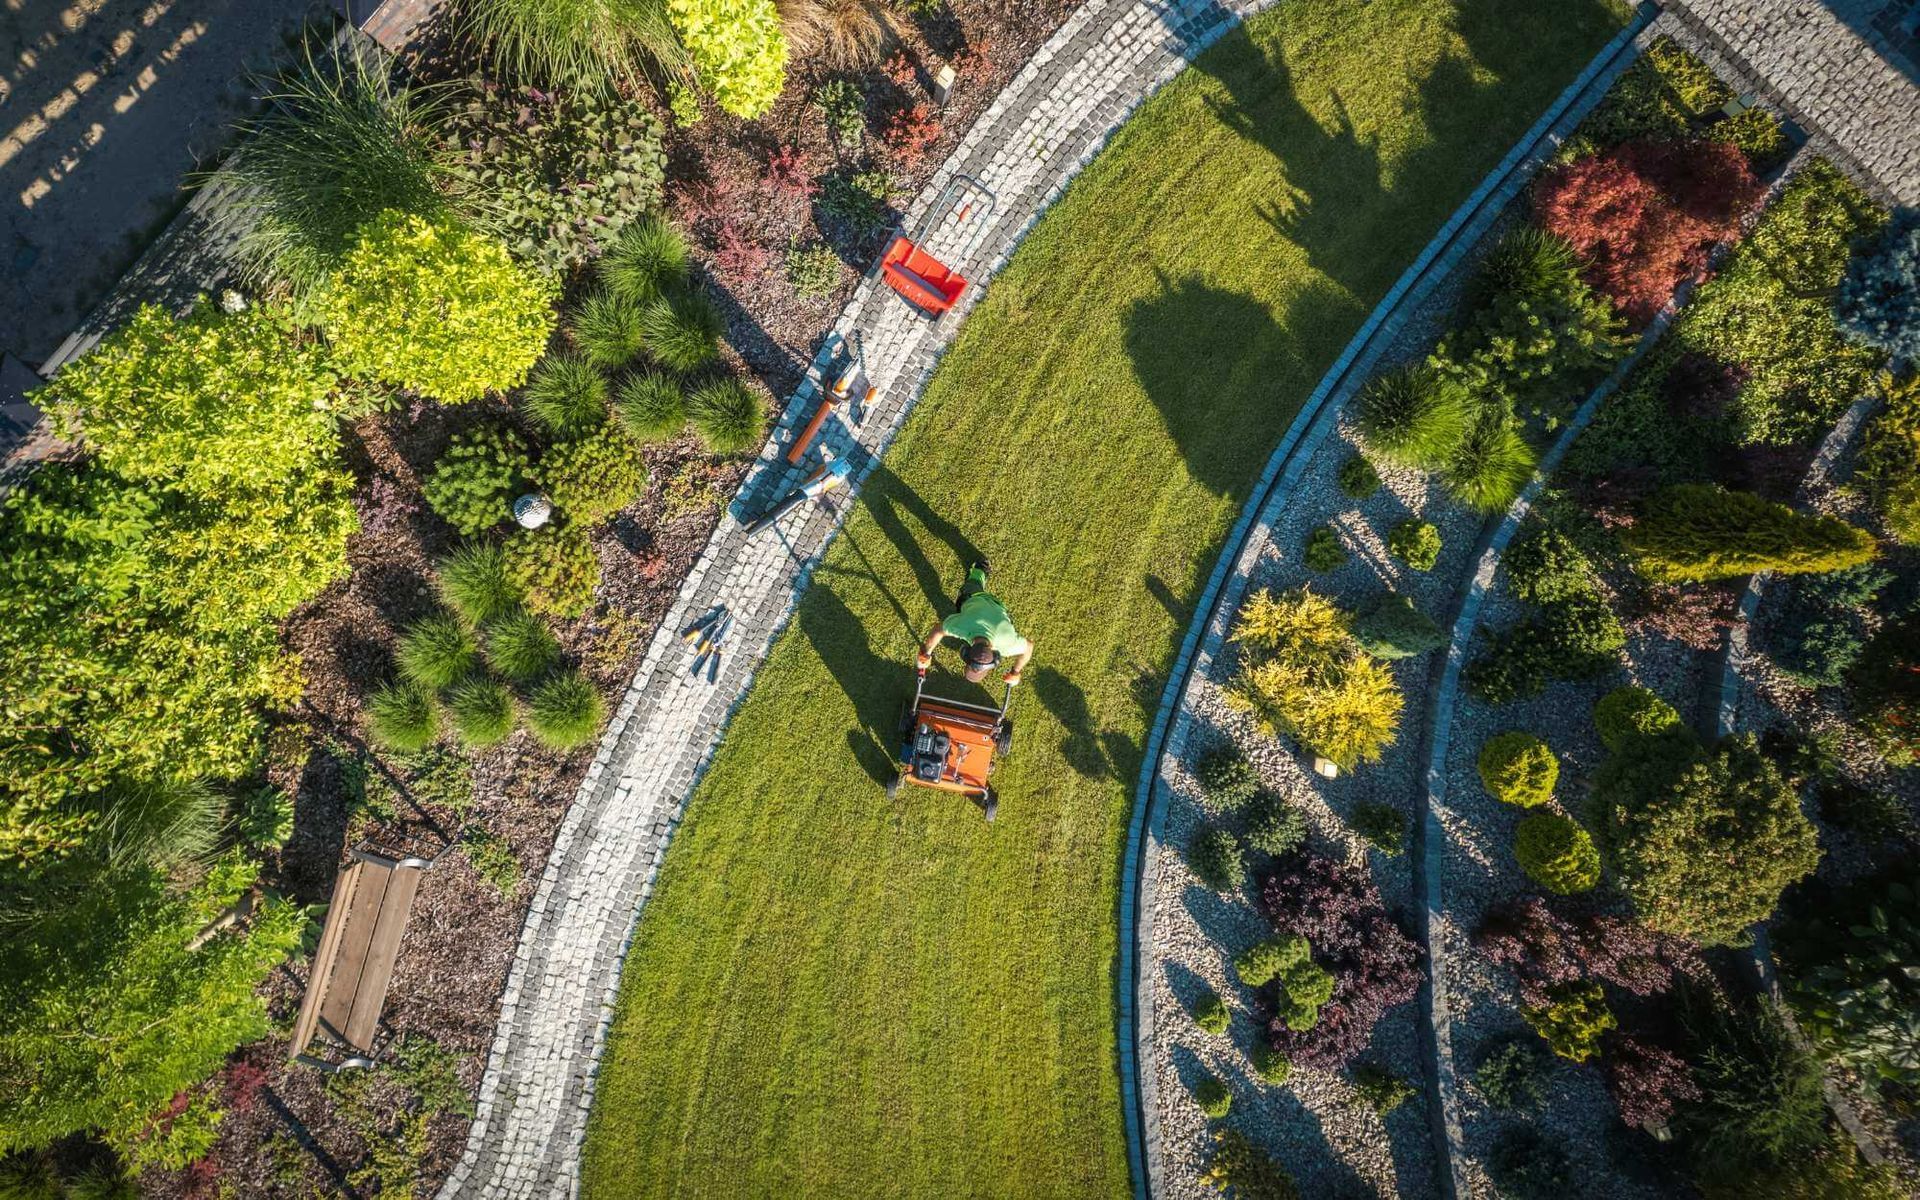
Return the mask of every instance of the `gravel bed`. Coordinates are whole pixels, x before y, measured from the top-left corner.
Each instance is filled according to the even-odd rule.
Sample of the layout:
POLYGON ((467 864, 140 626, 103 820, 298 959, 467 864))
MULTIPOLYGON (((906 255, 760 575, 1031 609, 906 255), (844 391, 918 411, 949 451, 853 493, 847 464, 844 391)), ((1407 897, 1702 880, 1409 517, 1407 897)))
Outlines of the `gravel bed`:
MULTIPOLYGON (((1204 1070, 1224 1079, 1235 1093, 1232 1123, 1274 1153, 1296 1175, 1305 1196, 1439 1195, 1428 1114, 1421 1009, 1414 1001, 1395 1008, 1376 1026, 1370 1049, 1355 1061, 1378 1062, 1422 1092, 1383 1120, 1355 1096, 1345 1073, 1297 1069, 1286 1085, 1266 1085, 1252 1074, 1248 1054, 1262 1030, 1250 1010, 1252 994, 1231 975, 1232 954, 1273 930, 1257 903, 1268 863, 1251 855, 1248 885, 1239 896, 1220 896, 1197 881, 1183 859, 1186 842, 1208 817, 1186 763, 1178 763, 1165 796, 1164 841, 1156 851, 1152 951, 1155 1053, 1165 1165, 1164 1196, 1177 1199, 1209 1195, 1199 1179, 1210 1145, 1211 1127, 1191 1097, 1191 1085, 1204 1070), (1190 1007, 1209 988, 1227 1000, 1236 1020, 1225 1037, 1208 1036, 1191 1021, 1190 1007)), ((1338 470, 1357 450, 1345 420, 1315 453, 1297 490, 1277 519, 1255 565, 1252 586, 1280 590, 1304 584, 1350 609, 1363 608, 1389 588, 1409 597, 1438 622, 1449 620, 1482 521, 1443 501, 1428 476, 1413 471, 1385 470, 1380 489, 1363 501, 1350 498, 1337 487, 1338 470), (1444 541, 1440 559, 1430 572, 1415 572, 1387 554, 1385 540, 1394 524, 1413 515, 1435 523, 1444 541), (1322 523, 1332 526, 1351 557, 1331 572, 1313 573, 1300 560, 1305 537, 1322 523)), ((1417 915, 1411 854, 1421 779, 1421 725, 1435 654, 1393 664, 1406 701, 1399 736, 1380 761, 1333 780, 1319 778, 1295 745, 1259 734, 1249 717, 1229 710, 1223 694, 1237 662, 1230 651, 1193 685, 1187 700, 1204 733, 1189 743, 1198 750, 1230 738, 1259 770, 1264 782, 1307 815, 1311 850, 1352 864, 1367 863, 1388 907, 1411 934, 1417 915), (1361 803, 1391 804, 1408 820, 1408 853, 1388 858, 1348 831, 1344 819, 1361 803)))

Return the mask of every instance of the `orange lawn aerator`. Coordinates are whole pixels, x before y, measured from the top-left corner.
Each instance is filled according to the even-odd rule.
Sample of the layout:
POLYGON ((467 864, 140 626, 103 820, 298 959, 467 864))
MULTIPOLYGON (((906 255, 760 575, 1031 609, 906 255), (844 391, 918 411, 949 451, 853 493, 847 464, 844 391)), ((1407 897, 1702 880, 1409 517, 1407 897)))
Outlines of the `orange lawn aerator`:
POLYGON ((1014 688, 1009 685, 998 709, 925 694, 926 670, 918 670, 913 701, 903 713, 900 724, 899 769, 885 790, 889 799, 896 798, 903 783, 961 794, 981 807, 990 823, 997 813, 997 795, 988 781, 997 756, 1010 753, 1014 725, 1006 714, 1014 688))

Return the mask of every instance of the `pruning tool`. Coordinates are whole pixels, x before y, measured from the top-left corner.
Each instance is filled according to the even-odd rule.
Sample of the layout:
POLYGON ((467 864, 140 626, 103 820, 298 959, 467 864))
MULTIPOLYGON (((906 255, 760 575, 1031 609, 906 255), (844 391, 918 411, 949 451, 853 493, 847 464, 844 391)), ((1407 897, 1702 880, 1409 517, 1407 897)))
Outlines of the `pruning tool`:
POLYGON ((700 640, 690 673, 695 678, 699 678, 703 667, 708 668, 709 683, 716 679, 722 648, 722 644, 731 630, 733 620, 730 614, 717 621, 709 630, 706 636, 700 640))
MULTIPOLYGON (((696 620, 680 632, 681 640, 686 643, 692 643, 704 633, 710 634, 714 626, 727 612, 726 604, 717 604, 708 610, 706 614, 696 620)), ((702 643, 703 649, 705 644, 704 639, 702 643)))

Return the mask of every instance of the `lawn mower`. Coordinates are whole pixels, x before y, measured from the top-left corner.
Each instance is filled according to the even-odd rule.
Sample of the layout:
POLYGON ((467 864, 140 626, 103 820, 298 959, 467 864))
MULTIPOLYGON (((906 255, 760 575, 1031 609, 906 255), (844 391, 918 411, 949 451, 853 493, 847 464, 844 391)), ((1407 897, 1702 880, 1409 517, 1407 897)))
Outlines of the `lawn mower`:
POLYGON ((963 795, 981 807, 990 823, 997 813, 997 795, 988 781, 997 757, 1010 753, 1014 723, 1006 716, 1014 686, 1008 685, 998 709, 925 694, 926 670, 917 668, 914 698, 902 715, 899 727, 899 769, 886 788, 888 799, 896 798, 903 784, 925 787, 963 795))

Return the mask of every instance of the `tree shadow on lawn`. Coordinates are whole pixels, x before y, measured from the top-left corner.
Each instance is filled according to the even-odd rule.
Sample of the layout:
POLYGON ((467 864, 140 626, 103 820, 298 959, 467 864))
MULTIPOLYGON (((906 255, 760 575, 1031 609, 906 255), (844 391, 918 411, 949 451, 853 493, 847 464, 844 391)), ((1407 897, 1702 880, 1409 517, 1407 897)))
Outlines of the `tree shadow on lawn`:
POLYGON ((899 722, 911 693, 911 661, 896 654, 876 652, 864 622, 830 585, 809 588, 798 606, 797 621, 801 631, 855 709, 856 724, 846 737, 857 762, 868 776, 881 785, 892 778, 896 769, 893 744, 899 722))

